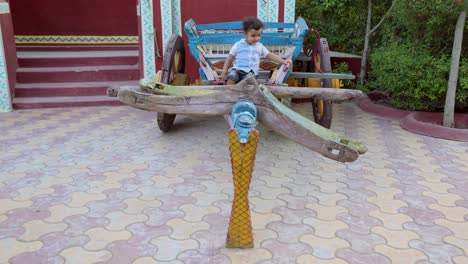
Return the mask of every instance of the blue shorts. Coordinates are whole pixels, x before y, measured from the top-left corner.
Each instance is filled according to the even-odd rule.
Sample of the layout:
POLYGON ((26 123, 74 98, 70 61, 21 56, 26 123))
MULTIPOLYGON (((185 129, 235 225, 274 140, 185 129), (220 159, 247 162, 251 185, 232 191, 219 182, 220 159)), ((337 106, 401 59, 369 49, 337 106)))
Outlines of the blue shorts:
POLYGON ((230 69, 226 79, 234 81, 236 83, 248 77, 249 75, 250 74, 255 77, 253 71, 249 72, 246 72, 242 70, 230 69))

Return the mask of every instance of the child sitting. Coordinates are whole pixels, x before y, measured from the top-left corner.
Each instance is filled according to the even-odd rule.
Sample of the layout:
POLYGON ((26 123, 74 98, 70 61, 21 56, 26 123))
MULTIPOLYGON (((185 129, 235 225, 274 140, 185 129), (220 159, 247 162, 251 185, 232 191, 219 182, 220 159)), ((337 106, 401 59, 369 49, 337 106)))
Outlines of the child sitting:
POLYGON ((246 17, 243 21, 244 38, 233 45, 225 62, 220 79, 223 80, 227 79, 227 84, 234 84, 247 77, 250 72, 257 77, 258 75, 260 61, 260 57, 265 57, 277 63, 284 64, 287 68, 291 66, 292 62, 289 58, 285 60, 275 54, 270 52, 259 42, 262 32, 264 24, 256 17, 246 17), (234 60, 234 65, 232 69, 228 70, 234 60))

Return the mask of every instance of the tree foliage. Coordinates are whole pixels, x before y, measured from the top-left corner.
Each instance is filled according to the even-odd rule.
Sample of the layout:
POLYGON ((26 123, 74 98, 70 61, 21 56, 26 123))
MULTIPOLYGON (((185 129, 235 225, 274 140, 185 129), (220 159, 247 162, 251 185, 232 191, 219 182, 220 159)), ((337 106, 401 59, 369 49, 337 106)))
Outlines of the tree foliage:
MULTIPOLYGON (((427 50, 415 48, 413 45, 398 45, 394 43, 383 48, 380 48, 374 51, 371 56, 372 70, 370 73, 370 81, 369 85, 372 87, 382 87, 392 94, 390 103, 399 108, 414 110, 440 111, 443 106, 443 100, 447 86, 447 82, 450 65, 450 56, 445 55, 437 56, 430 54, 427 50)), ((461 86, 456 98, 460 108, 468 96, 468 87, 461 86)), ((465 66, 460 70, 461 82, 467 82, 468 75, 461 76, 462 72, 466 72, 468 69, 465 59, 465 66)))
MULTIPOLYGON (((320 32, 321 36, 327 38, 329 44, 331 49, 343 52, 347 52, 355 54, 362 54, 363 42, 363 38, 365 31, 367 11, 367 1, 363 0, 297 0, 296 5, 296 14, 309 20, 314 28, 320 32)), ((374 9, 376 19, 372 22, 375 24, 381 19, 379 19, 386 11, 391 1, 389 0, 376 1, 374 9)))
MULTIPOLYGON (((434 55, 449 55, 452 49, 455 26, 461 6, 455 4, 453 0, 418 0, 408 1, 398 0, 396 4, 394 12, 391 18, 392 21, 386 25, 386 32, 382 35, 384 43, 389 41, 400 43, 405 43, 409 42, 427 50, 434 55)), ((466 50, 468 46, 465 46, 465 52, 466 50)))
MULTIPOLYGON (((395 4, 393 10, 381 27, 372 36, 370 55, 369 84, 365 89, 370 90, 374 89, 387 90, 392 96, 391 103, 399 107, 418 110, 431 110, 440 109, 443 105, 449 72, 451 51, 453 46, 454 30, 458 16, 463 5, 458 4, 452 0, 393 0, 395 4)), ((361 54, 363 49, 367 14, 367 0, 296 0, 297 14, 310 20, 312 24, 329 43, 332 50, 357 54, 361 54)), ((462 48, 459 79, 456 97, 459 108, 468 108, 468 103, 468 60, 464 57, 468 49, 468 45, 464 44, 462 48)), ((391 4, 392 0, 373 0, 372 25, 376 24, 386 12, 391 4)), ((465 24, 465 42, 468 40, 466 33, 468 28, 465 24)))

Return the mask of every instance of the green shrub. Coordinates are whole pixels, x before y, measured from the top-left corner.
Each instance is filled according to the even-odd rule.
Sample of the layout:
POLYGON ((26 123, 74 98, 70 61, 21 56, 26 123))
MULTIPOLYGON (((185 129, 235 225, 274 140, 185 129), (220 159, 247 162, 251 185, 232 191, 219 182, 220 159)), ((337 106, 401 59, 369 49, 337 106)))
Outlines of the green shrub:
MULTIPOLYGON (((374 89, 378 88, 389 91, 391 95, 390 103, 395 107, 412 110, 422 110, 429 111, 440 110, 443 106, 447 87, 450 65, 450 57, 443 55, 435 57, 426 50, 417 49, 411 45, 402 45, 392 44, 374 51, 370 57, 372 68, 369 75, 369 88, 374 89)), ((456 96, 458 107, 463 107, 468 96, 467 77, 468 67, 465 59, 459 74, 460 78, 456 96)))
POLYGON ((468 108, 468 59, 466 58, 465 58, 461 60, 460 64, 460 68, 458 78, 458 84, 456 96, 458 102, 460 102, 460 108, 468 108))
MULTIPOLYGON (((445 97, 448 81, 455 26, 459 14, 463 7, 452 0, 414 0, 410 1, 392 0, 372 1, 372 26, 376 25, 394 2, 394 7, 379 29, 372 34, 370 41, 370 67, 368 84, 357 87, 366 92, 374 89, 385 90, 384 94, 390 94, 390 104, 401 108, 419 110, 442 110, 445 102, 445 97)), ((327 38, 331 50, 357 54, 361 54, 363 50, 368 1, 334 0, 296 0, 296 14, 307 18, 312 24, 315 29, 319 30, 322 37, 327 38)), ((456 96, 457 103, 456 107, 468 112, 468 58, 463 57, 468 51, 466 36, 462 47, 462 61, 460 62, 459 79, 456 96)), ((345 68, 340 66, 337 71, 345 72, 345 68)), ((313 44, 310 39, 307 45, 313 44)))
MULTIPOLYGON (((320 0, 316 1, 306 0, 296 0, 296 15, 301 16, 308 20, 313 28, 319 31, 322 38, 327 38, 331 50, 358 54, 362 53, 363 41, 362 35, 365 31, 366 15, 367 14, 366 3, 361 1, 343 0, 320 0)), ((311 46, 316 36, 312 33, 306 46, 311 46)))
MULTIPOLYGON (((395 7, 390 18, 383 25, 385 28, 385 36, 382 43, 384 43, 390 39, 399 42, 405 42, 409 40, 416 46, 423 48, 435 56, 442 54, 446 54, 450 56, 453 44, 454 31, 457 19, 461 11, 462 6, 457 4, 452 0, 414 0, 410 1, 395 1, 395 7)), ((465 51, 467 50, 467 45, 461 48, 465 51)))
MULTIPOLYGON (((342 63, 337 63, 333 64, 332 68, 332 72, 334 73, 347 74, 352 74, 351 70, 350 69, 349 64, 345 62, 340 62, 342 63)), ((356 84, 352 81, 354 80, 345 80, 347 79, 341 81, 343 82, 344 88, 351 89, 352 89, 356 88, 356 84)))

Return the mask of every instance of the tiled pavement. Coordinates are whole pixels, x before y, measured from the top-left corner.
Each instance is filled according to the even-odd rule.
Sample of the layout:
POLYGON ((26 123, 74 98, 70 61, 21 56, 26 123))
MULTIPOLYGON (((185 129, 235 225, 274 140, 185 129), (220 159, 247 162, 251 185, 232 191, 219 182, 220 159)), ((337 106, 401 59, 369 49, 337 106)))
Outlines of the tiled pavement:
MULTIPOLYGON (((425 137, 409 133, 400 128, 398 122, 369 115, 350 103, 335 106, 334 129, 366 143, 370 150, 355 163, 344 164, 329 160, 260 126, 260 141, 250 194, 255 248, 246 250, 224 248, 233 190, 227 142, 227 126, 223 118, 178 117, 175 129, 168 134, 161 134, 155 123, 155 114, 127 107, 106 107, 26 110, 0 115, 0 263, 202 263, 454 263, 468 263, 468 144, 425 137)), ((300 105, 298 112, 308 111, 306 105, 300 105)))

